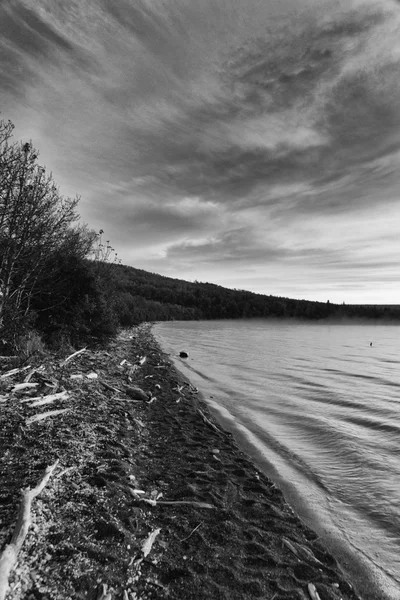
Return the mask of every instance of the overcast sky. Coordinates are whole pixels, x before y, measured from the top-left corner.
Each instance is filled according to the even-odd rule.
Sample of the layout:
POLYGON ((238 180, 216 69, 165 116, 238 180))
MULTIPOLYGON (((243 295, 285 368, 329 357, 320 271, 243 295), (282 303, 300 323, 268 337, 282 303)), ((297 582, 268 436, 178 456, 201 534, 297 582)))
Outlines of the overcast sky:
POLYGON ((400 3, 393 0, 83 0, 53 1, 3 0, 0 5, 0 117, 14 121, 16 139, 31 140, 40 153, 40 163, 52 171, 63 195, 81 196, 80 212, 84 221, 97 230, 103 229, 125 264, 184 279, 204 281, 263 293, 335 302, 400 303, 400 3))

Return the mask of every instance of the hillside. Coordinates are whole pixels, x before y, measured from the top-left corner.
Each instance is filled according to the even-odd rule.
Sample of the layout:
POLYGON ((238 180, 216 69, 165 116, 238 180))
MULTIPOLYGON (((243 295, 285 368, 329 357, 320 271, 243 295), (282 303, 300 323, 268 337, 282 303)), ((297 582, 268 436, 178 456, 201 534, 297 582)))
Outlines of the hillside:
POLYGON ((400 320, 400 306, 346 305, 310 301, 258 294, 242 290, 233 290, 209 283, 189 282, 160 275, 123 265, 114 264, 109 266, 109 281, 114 291, 115 308, 121 325, 131 325, 142 321, 184 319, 266 318, 268 317, 305 319, 310 320, 355 318, 359 319, 400 320))

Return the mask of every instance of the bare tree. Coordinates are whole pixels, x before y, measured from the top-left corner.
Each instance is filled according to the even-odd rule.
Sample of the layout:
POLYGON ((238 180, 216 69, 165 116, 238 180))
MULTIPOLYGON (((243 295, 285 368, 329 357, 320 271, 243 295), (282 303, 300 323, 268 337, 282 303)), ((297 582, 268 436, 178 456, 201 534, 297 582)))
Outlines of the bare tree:
POLYGON ((93 242, 93 236, 79 234, 84 230, 74 225, 78 219, 76 208, 79 198, 72 199, 61 196, 51 174, 46 176, 45 169, 36 163, 38 155, 31 143, 10 143, 13 127, 10 122, 0 121, 0 338, 9 337, 9 332, 17 330, 29 314, 35 289, 39 284, 49 255, 66 245, 81 244, 80 252, 88 253, 93 242), (82 246, 83 237, 85 241, 82 246))

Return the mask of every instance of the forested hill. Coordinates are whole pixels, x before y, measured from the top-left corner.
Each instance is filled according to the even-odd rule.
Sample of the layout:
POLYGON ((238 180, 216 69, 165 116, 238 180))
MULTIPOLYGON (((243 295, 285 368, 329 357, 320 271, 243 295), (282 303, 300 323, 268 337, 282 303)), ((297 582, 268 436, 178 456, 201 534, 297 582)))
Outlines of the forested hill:
POLYGON ((318 302, 263 295, 241 290, 233 290, 209 283, 188 282, 159 275, 124 265, 114 264, 110 266, 109 276, 114 292, 114 304, 120 324, 127 325, 142 321, 181 319, 210 319, 270 317, 308 319, 306 320, 356 318, 393 320, 400 321, 400 306, 337 305, 329 302, 318 302))

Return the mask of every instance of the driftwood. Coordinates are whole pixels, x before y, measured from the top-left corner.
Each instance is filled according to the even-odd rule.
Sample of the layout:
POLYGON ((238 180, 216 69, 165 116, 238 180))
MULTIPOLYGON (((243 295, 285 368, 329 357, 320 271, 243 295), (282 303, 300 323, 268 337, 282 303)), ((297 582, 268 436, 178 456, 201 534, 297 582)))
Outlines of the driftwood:
POLYGON ((9 576, 17 561, 18 554, 23 544, 31 524, 31 506, 32 500, 40 494, 48 482, 58 464, 58 460, 51 466, 47 467, 44 477, 38 485, 33 489, 27 488, 22 492, 22 500, 15 529, 10 543, 5 548, 0 558, 0 600, 4 600, 8 589, 8 582, 9 576))
POLYGON ((286 546, 289 549, 300 559, 302 560, 314 562, 321 564, 319 560, 315 556, 312 551, 305 547, 295 542, 293 542, 283 537, 282 541, 286 546))
POLYGON ((22 368, 15 368, 7 372, 0 376, 0 379, 4 379, 17 374, 18 373, 26 370, 30 368, 30 365, 27 366, 22 368))
POLYGON ((25 382, 23 383, 17 384, 12 388, 11 392, 15 392, 20 391, 26 389, 30 389, 39 386, 39 383, 33 383, 25 382))
POLYGON ((219 433, 221 433, 219 429, 208 419, 200 409, 198 409, 198 411, 202 418, 204 422, 214 430, 219 433))
POLYGON ((41 398, 35 398, 33 403, 28 406, 32 407, 36 407, 48 404, 53 402, 56 400, 64 400, 69 398, 67 391, 64 391, 59 393, 45 396, 41 398))
POLYGON ((188 536, 184 538, 179 540, 181 542, 188 540, 200 527, 203 523, 201 521, 191 532, 188 536))
POLYGON ((313 583, 308 583, 308 590, 311 600, 321 600, 320 596, 317 591, 316 588, 313 583))
POLYGON ((86 347, 76 352, 75 352, 67 357, 61 364, 61 366, 65 365, 68 362, 79 355, 86 351, 86 347))
POLYGON ((35 422, 43 420, 49 417, 64 413, 70 410, 71 409, 60 409, 58 410, 50 411, 42 413, 29 417, 26 421, 26 425, 29 425, 35 422))
POLYGON ((42 365, 38 367, 35 367, 30 371, 26 377, 25 376, 24 382, 29 382, 32 377, 35 373, 39 373, 44 369, 44 365, 42 365))
POLYGON ((68 393, 65 389, 64 391, 53 394, 49 394, 44 396, 38 396, 21 399, 20 401, 21 405, 23 403, 33 402, 30 406, 34 407, 35 406, 39 406, 42 404, 46 404, 58 399, 63 399, 68 397, 68 393), (36 404, 36 401, 40 402, 40 404, 36 404), (45 403, 40 401, 45 400, 45 403))
POLYGON ((165 505, 186 505, 195 506, 201 508, 213 509, 216 507, 208 503, 193 501, 184 501, 186 500, 178 501, 169 501, 165 500, 165 501, 146 498, 140 498, 136 496, 133 490, 130 490, 132 494, 136 499, 146 503, 152 506, 165 505))
POLYGON ((123 393, 119 389, 112 386, 106 382, 104 381, 100 381, 100 384, 104 386, 107 389, 111 391, 113 391, 117 393, 123 393))
POLYGON ((112 594, 107 591, 108 589, 108 588, 107 584, 102 584, 102 589, 99 595, 98 596, 98 600, 111 600, 112 598, 112 594))

